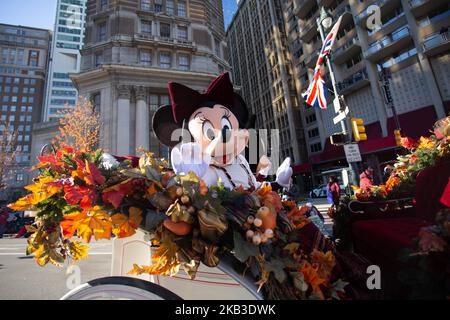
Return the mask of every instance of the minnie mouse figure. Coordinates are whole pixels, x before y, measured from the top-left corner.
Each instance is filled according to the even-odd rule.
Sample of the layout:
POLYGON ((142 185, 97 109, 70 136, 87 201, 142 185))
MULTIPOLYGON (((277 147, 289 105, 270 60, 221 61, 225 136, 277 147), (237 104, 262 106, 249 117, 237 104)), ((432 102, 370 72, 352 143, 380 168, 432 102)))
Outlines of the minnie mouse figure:
MULTIPOLYGON (((249 129, 252 121, 245 103, 241 96, 235 93, 228 73, 224 73, 212 82, 205 93, 200 93, 181 84, 169 82, 168 86, 171 104, 160 107, 156 112, 153 118, 153 130, 161 143, 172 148, 171 161, 175 174, 184 175, 191 171, 204 180, 207 186, 216 185, 220 178, 226 188, 232 189, 242 187, 247 190, 257 189, 261 184, 253 174, 247 161, 242 154, 249 142, 249 129), (190 142, 186 142, 186 136, 181 143, 179 137, 186 133, 186 128, 190 136, 190 142)), ((274 190, 290 186, 292 179, 291 159, 287 157, 277 171, 276 181, 271 183, 274 190)), ((267 175, 271 165, 267 157, 263 156, 259 163, 257 171, 260 175, 267 175)))

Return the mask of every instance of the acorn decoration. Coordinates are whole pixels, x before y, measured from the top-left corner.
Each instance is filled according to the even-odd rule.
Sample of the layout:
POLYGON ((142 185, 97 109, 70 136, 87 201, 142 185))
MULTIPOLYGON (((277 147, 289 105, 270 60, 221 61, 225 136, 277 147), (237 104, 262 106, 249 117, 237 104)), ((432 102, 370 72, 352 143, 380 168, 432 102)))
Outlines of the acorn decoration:
POLYGON ((191 203, 191 200, 189 196, 181 186, 176 188, 175 193, 176 198, 174 203, 170 206, 166 213, 170 218, 165 220, 163 224, 165 228, 173 233, 178 236, 183 236, 187 235, 191 232, 193 228, 192 224, 194 220, 192 216, 196 214, 197 210, 191 203))
POLYGON ((249 215, 243 227, 247 229, 246 234, 246 239, 256 245, 264 244, 274 237, 274 230, 276 227, 276 216, 271 212, 269 208, 265 207, 262 207, 257 211, 256 216, 249 215))

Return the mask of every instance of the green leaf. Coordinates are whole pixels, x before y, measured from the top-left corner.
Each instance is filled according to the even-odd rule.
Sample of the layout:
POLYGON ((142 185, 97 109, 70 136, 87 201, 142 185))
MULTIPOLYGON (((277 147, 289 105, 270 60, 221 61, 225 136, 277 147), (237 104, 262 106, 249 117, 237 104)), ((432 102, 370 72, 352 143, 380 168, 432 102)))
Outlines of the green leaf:
POLYGON ((149 197, 150 202, 154 207, 164 211, 168 209, 172 203, 173 202, 171 198, 164 193, 162 192, 158 192, 149 197))
POLYGON ((237 259, 243 263, 247 261, 249 257, 256 256, 260 255, 259 247, 255 245, 244 240, 242 236, 237 232, 235 230, 234 235, 234 254, 237 259))
POLYGON ((268 272, 273 272, 275 276, 275 277, 279 283, 283 283, 286 280, 287 276, 286 272, 284 270, 284 264, 279 260, 273 260, 269 261, 265 261, 263 265, 264 269, 268 272))
POLYGON ((151 210, 147 210, 146 214, 145 219, 144 229, 148 231, 153 231, 163 222, 166 217, 167 216, 163 213, 159 213, 155 211, 151 210))

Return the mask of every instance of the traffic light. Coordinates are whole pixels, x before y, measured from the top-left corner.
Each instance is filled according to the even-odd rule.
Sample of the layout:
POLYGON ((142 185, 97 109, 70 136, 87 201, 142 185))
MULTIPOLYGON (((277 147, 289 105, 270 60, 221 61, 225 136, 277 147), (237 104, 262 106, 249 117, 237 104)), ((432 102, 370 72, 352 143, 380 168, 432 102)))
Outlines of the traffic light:
POLYGON ((394 135, 397 147, 398 146, 402 146, 401 140, 402 138, 401 134, 401 130, 394 130, 394 135))
POLYGON ((357 118, 351 118, 352 128, 355 141, 363 141, 367 140, 367 137, 364 125, 363 119, 357 118))
POLYGON ((345 144, 346 140, 346 135, 342 133, 337 133, 330 136, 330 141, 332 145, 341 145, 345 144))

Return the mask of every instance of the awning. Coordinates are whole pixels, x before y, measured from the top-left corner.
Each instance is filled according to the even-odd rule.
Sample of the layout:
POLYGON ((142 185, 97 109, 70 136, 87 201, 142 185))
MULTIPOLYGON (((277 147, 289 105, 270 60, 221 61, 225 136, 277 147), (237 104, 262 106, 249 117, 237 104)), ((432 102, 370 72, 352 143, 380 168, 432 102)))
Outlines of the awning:
MULTIPOLYGON (((428 136, 432 127, 437 120, 434 106, 430 106, 424 108, 400 115, 399 119, 403 135, 418 139, 421 136, 428 136)), ((392 117, 387 120, 388 134, 387 138, 382 136, 381 126, 379 122, 372 123, 365 126, 368 140, 360 142, 359 145, 361 154, 367 154, 381 151, 397 147, 393 133, 396 128, 394 118, 392 117)), ((342 146, 332 146, 328 138, 325 144, 324 151, 317 155, 310 156, 310 163, 316 164, 336 160, 345 159, 345 153, 342 146)))
POLYGON ((306 163, 302 164, 293 166, 293 172, 294 174, 309 173, 312 171, 312 167, 310 163, 306 163))

